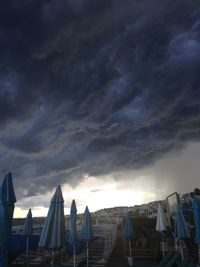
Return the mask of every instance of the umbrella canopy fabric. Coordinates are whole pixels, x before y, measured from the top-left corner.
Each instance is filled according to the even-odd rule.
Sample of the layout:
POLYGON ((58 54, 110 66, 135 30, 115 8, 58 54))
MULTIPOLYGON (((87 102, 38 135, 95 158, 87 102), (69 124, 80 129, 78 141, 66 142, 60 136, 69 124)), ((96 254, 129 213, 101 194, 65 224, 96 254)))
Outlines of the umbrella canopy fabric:
POLYGON ((14 191, 12 179, 12 174, 11 172, 7 174, 6 174, 4 178, 4 180, 1 187, 0 204, 4 204, 4 203, 12 205, 16 202, 15 192, 14 191))
POLYGON ((125 224, 123 233, 125 237, 129 238, 133 236, 134 236, 134 231, 131 219, 129 216, 128 212, 126 212, 125 219, 125 224))
POLYGON ((76 251, 76 228, 77 212, 75 200, 73 200, 71 205, 70 214, 70 226, 69 224, 70 235, 69 242, 73 244, 73 249, 74 263, 74 267, 76 266, 76 261, 75 257, 76 251))
POLYGON ((179 240, 183 238, 190 238, 190 235, 188 227, 183 214, 181 209, 179 208, 181 207, 177 207, 176 211, 175 226, 175 237, 179 240))
POLYGON ((27 236, 31 236, 33 232, 33 222, 31 209, 29 209, 25 222, 23 227, 22 234, 27 236))
POLYGON ((157 215, 156 227, 156 231, 160 232, 168 230, 167 229, 167 222, 162 208, 159 202, 158 206, 157 215))
MULTIPOLYGON (((125 219, 125 224, 123 233, 126 238, 128 238, 129 247, 130 253, 130 257, 132 257, 132 253, 131 238, 132 237, 134 236, 134 231, 131 218, 130 219, 129 214, 130 213, 126 212, 125 219)), ((131 264, 132 266, 132 263, 131 264)))
POLYGON ((86 205, 86 207, 83 218, 83 223, 81 228, 81 232, 80 239, 86 241, 87 241, 91 240, 93 236, 93 232, 91 220, 90 213, 88 208, 86 205))
POLYGON ((66 245, 65 234, 65 229, 64 208, 64 200, 62 194, 61 188, 62 187, 58 186, 51 200, 51 201, 47 217, 45 221, 44 225, 39 242, 39 247, 44 247, 54 249, 62 248, 66 245))
POLYGON ((70 229, 70 237, 69 239, 70 243, 75 244, 76 240, 76 228, 77 214, 77 210, 75 200, 73 200, 71 205, 70 214, 69 231, 70 229))
POLYGON ((194 217, 195 229, 195 240, 196 244, 200 246, 200 199, 195 197, 194 197, 192 201, 193 217, 194 217))
POLYGON ((11 234, 12 223, 14 208, 14 204, 16 201, 16 199, 13 187, 12 178, 12 174, 8 173, 5 177, 1 187, 0 188, 0 266, 3 267, 7 267, 8 265, 8 250, 10 242, 11 234))

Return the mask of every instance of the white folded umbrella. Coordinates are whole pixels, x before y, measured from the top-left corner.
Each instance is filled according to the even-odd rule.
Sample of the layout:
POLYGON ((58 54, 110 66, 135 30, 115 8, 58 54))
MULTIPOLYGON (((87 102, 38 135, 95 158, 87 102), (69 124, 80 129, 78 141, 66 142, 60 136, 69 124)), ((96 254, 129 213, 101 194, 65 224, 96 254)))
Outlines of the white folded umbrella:
POLYGON ((167 221, 162 208, 159 202, 158 206, 157 215, 156 227, 156 231, 160 232, 161 234, 162 239, 162 243, 163 257, 165 256, 164 250, 163 237, 163 231, 166 231, 167 229, 167 221))

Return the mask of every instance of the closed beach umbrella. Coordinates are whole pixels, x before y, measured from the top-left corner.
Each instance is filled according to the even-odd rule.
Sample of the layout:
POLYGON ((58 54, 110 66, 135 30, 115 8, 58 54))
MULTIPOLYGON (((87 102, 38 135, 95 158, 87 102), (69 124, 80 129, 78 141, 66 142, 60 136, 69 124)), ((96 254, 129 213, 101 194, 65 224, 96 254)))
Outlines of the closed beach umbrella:
POLYGON ((182 259, 184 258, 183 255, 183 251, 182 244, 181 240, 184 238, 190 238, 190 235, 188 227, 183 214, 181 209, 179 208, 181 207, 177 207, 176 211, 175 226, 175 237, 180 241, 181 245, 181 253, 182 259))
POLYGON ((126 211, 125 220, 124 232, 123 232, 125 237, 128 238, 129 246, 130 253, 130 257, 132 257, 131 242, 131 237, 135 236, 134 235, 134 231, 131 218, 129 217, 129 213, 127 212, 126 211))
POLYGON ((188 227, 183 214, 181 209, 179 208, 181 207, 177 207, 176 212, 176 219, 175 236, 178 238, 176 239, 190 238, 190 235, 188 227))
POLYGON ((167 221, 164 214, 163 210, 159 202, 158 206, 157 215, 156 227, 156 231, 160 232, 161 234, 162 240, 162 244, 163 258, 165 255, 164 250, 164 246, 163 242, 164 240, 163 235, 163 231, 166 231, 167 229, 167 221))
POLYGON ((39 247, 49 248, 52 249, 52 264, 54 260, 54 253, 55 249, 60 249, 64 247, 65 247, 65 229, 64 208, 64 200, 62 194, 61 188, 62 187, 58 186, 51 200, 51 201, 47 217, 46 218, 44 225, 39 242, 39 247))
POLYGON ((7 267, 8 265, 8 252, 10 241, 11 233, 12 223, 14 208, 14 204, 16 201, 16 199, 13 187, 12 179, 12 175, 13 174, 9 173, 5 176, 2 186, 0 188, 0 266, 3 267, 7 267))
POLYGON ((159 202, 158 206, 157 215, 156 227, 156 231, 162 232, 167 230, 167 221, 162 208, 159 202))
POLYGON ((89 210, 87 206, 86 207, 83 217, 83 223, 81 229, 81 233, 80 237, 82 241, 83 240, 86 241, 87 245, 87 267, 88 267, 88 244, 89 240, 91 240, 93 236, 93 232, 91 219, 89 210))
POLYGON ((75 200, 73 200, 71 205, 70 214, 70 221, 69 225, 70 235, 70 241, 73 245, 73 249, 74 261, 74 267, 75 267, 75 258, 76 250, 75 252, 76 236, 76 226, 77 216, 77 212, 75 200))
POLYGON ((33 232, 33 222, 31 209, 29 209, 25 222, 23 228, 22 233, 24 236, 25 234, 27 238, 26 251, 26 255, 28 254, 29 244, 29 239, 33 232))
POLYGON ((195 197, 194 197, 192 201, 192 205, 194 221, 195 225, 195 241, 196 243, 199 247, 198 251, 199 257, 199 265, 200 263, 200 199, 195 197))

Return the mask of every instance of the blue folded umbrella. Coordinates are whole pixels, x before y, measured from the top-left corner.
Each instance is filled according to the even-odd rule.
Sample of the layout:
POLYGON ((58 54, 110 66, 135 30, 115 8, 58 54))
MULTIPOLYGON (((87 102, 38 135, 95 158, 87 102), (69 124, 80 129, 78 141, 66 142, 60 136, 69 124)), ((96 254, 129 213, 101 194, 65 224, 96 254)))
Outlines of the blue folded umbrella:
POLYGON ((70 225, 69 223, 70 236, 69 240, 73 245, 74 266, 74 267, 76 266, 76 262, 74 261, 76 261, 75 257, 76 253, 76 228, 77 212, 75 200, 73 200, 72 203, 70 211, 70 225))
POLYGON ((73 200, 71 205, 70 214, 69 230, 70 231, 69 234, 70 235, 69 238, 70 243, 75 244, 76 240, 76 226, 77 216, 77 212, 75 200, 73 200))
POLYGON ((14 204, 16 201, 16 199, 13 187, 12 179, 12 175, 13 174, 9 173, 5 176, 2 186, 0 188, 0 266, 3 267, 7 267, 8 265, 8 252, 10 243, 11 233, 12 224, 14 208, 14 204))
POLYGON ((91 219, 89 210, 87 206, 86 207, 83 218, 83 223, 81 229, 81 234, 80 236, 81 240, 87 241, 91 240, 93 236, 93 232, 91 219))
POLYGON ((131 237, 135 236, 134 235, 134 231, 131 218, 130 219, 129 214, 130 213, 126 212, 125 219, 125 224, 124 228, 123 233, 126 238, 128 238, 129 245, 130 257, 132 257, 131 239, 131 237))
POLYGON ((22 234, 28 236, 32 235, 33 231, 33 222, 31 209, 29 209, 24 225, 22 230, 22 234))
POLYGON ((51 201, 47 217, 46 218, 44 225, 39 242, 39 247, 42 247, 51 248, 52 250, 65 247, 66 243, 65 233, 65 229, 64 208, 64 200, 62 194, 61 188, 62 187, 58 186, 51 200, 51 201))
POLYGON ((188 227, 183 214, 181 209, 179 208, 181 207, 177 207, 176 211, 175 228, 175 237, 179 240, 185 238, 190 238, 190 235, 188 227))
POLYGON ((134 231, 132 223, 132 221, 129 216, 128 212, 126 212, 125 219, 125 224, 123 233, 125 237, 129 238, 133 236, 134 236, 134 231))
POLYGON ((195 240, 196 244, 200 246, 200 199, 199 199, 195 197, 194 197, 192 201, 193 217, 194 217, 195 229, 195 240))
POLYGON ((181 255, 182 261, 184 258, 183 248, 182 239, 186 238, 190 238, 190 235, 188 227, 186 222, 182 211, 179 206, 178 206, 176 210, 175 225, 175 236, 179 241, 181 251, 181 255))
POLYGON ((25 221, 24 226, 22 232, 23 235, 26 235, 27 239, 26 250, 26 254, 28 254, 29 244, 29 239, 33 232, 33 222, 31 209, 29 209, 26 220, 25 221))
POLYGON ((89 210, 87 206, 86 207, 83 218, 83 222, 82 226, 81 231, 80 239, 86 241, 87 245, 87 267, 88 267, 89 262, 88 249, 88 245, 89 239, 90 241, 93 237, 93 232, 91 219, 89 210))

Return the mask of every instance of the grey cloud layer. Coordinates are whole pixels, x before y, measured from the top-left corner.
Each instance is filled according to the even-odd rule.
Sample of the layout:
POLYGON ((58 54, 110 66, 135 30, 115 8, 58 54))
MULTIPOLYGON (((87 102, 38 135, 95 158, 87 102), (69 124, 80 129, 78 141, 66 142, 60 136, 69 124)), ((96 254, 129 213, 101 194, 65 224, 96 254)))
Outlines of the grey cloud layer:
POLYGON ((200 57, 200 5, 198 1, 124 1, 56 1, 21 1, 17 4, 11 0, 0 9, 0 120, 1 132, 0 172, 2 176, 6 170, 13 171, 16 178, 15 183, 19 197, 44 192, 48 186, 49 190, 59 183, 68 182, 75 186, 86 175, 100 175, 119 170, 143 167, 153 162, 169 150, 178 148, 190 141, 198 141, 200 134, 200 57))

